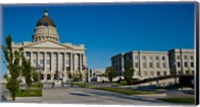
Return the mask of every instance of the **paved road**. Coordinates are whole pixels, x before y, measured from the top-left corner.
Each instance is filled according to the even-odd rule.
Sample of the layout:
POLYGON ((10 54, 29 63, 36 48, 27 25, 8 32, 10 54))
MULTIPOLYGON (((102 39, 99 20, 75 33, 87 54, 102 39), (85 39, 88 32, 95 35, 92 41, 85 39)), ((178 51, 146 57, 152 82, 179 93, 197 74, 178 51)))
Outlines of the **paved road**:
POLYGON ((126 104, 131 105, 174 105, 173 103, 169 103, 161 101, 147 97, 133 96, 116 93, 104 91, 92 89, 82 88, 75 88, 67 87, 69 88, 64 87, 66 88, 44 88, 43 91, 43 95, 42 102, 45 103, 64 103, 83 104, 112 104, 117 105, 115 104, 128 105, 126 104))

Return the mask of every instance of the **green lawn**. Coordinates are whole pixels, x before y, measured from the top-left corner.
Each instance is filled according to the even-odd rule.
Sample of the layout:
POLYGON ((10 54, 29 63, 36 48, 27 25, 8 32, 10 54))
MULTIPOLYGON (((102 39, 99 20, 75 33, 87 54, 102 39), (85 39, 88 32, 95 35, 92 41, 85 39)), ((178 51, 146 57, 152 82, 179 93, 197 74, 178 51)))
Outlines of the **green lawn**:
POLYGON ((174 85, 170 85, 172 86, 161 87, 157 87, 157 89, 170 89, 183 88, 192 88, 188 86, 184 86, 174 85))
POLYGON ((16 97, 38 97, 42 96, 42 89, 33 89, 35 90, 31 89, 28 94, 27 90, 19 90, 19 92, 17 92, 16 97))
POLYGON ((167 101, 167 102, 180 103, 195 103, 195 99, 193 97, 191 98, 160 98, 157 100, 167 101))
POLYGON ((133 95, 146 94, 155 94, 155 92, 142 91, 138 90, 130 90, 126 89, 114 88, 93 88, 95 89, 107 91, 121 93, 122 94, 133 95))
POLYGON ((43 84, 39 84, 35 83, 36 84, 32 84, 31 87, 32 88, 43 88, 43 84))

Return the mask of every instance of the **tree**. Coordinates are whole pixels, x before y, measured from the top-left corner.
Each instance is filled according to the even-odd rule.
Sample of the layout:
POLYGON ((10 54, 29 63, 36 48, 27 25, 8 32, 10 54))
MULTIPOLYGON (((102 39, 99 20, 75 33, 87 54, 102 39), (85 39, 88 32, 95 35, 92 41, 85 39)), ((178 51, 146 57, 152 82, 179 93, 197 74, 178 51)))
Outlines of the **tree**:
POLYGON ((123 74, 124 75, 124 79, 125 79, 128 85, 131 85, 132 82, 133 70, 132 70, 130 62, 126 62, 124 68, 125 70, 123 74))
POLYGON ((13 53, 12 46, 12 39, 11 35, 7 35, 9 36, 6 39, 6 46, 2 46, 2 49, 4 53, 6 60, 8 63, 7 67, 9 71, 10 75, 10 76, 7 81, 8 81, 6 85, 6 86, 10 93, 13 100, 14 101, 15 101, 16 93, 18 92, 19 88, 20 81, 19 77, 21 68, 20 65, 19 61, 20 62, 21 51, 15 50, 13 53))
POLYGON ((32 75, 32 77, 34 82, 38 82, 39 80, 39 73, 33 70, 32 75))
POLYGON ((22 75, 24 76, 27 88, 27 92, 29 93, 30 88, 32 84, 32 71, 33 69, 30 62, 26 60, 24 56, 22 54, 22 75))
POLYGON ((115 72, 113 67, 107 67, 106 70, 105 74, 107 78, 108 78, 111 83, 112 81, 115 76, 115 72))
POLYGON ((68 76, 70 80, 71 87, 73 87, 73 83, 72 78, 73 80, 73 74, 70 72, 68 75, 68 76))
POLYGON ((6 73, 4 76, 4 79, 8 80, 8 75, 6 73))
POLYGON ((59 71, 57 69, 55 72, 55 79, 58 80, 59 78, 59 71))

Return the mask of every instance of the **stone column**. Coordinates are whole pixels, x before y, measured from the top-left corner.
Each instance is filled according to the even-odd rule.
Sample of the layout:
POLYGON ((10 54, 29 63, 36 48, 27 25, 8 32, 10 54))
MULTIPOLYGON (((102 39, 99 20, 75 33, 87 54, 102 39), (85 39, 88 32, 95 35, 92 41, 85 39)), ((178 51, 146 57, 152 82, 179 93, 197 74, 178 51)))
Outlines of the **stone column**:
POLYGON ((59 67, 60 62, 59 64, 60 60, 59 62, 60 57, 59 59, 60 55, 58 51, 57 54, 57 69, 60 73, 61 71, 59 67))
POLYGON ((40 65, 39 56, 39 52, 37 50, 37 65, 40 65))
POLYGON ((33 62, 33 53, 34 52, 30 51, 30 60, 32 67, 34 65, 33 62))
POLYGON ((44 52, 44 73, 40 73, 43 74, 43 80, 45 83, 46 79, 46 72, 45 74, 46 70, 46 52, 44 52))
POLYGON ((79 65, 80 71, 82 74, 82 54, 80 52, 79 57, 79 65))
POLYGON ((77 54, 74 53, 72 54, 73 58, 73 72, 76 73, 75 64, 75 55, 77 54))
POLYGON ((52 69, 54 69, 53 64, 53 52, 51 52, 50 55, 50 64, 51 72, 56 72, 52 69))
POLYGON ((62 60, 64 69, 63 70, 65 73, 67 71, 66 66, 66 55, 67 54, 63 53, 63 58, 62 56, 63 59, 62 60))
POLYGON ((70 72, 72 73, 74 69, 73 68, 73 57, 72 53, 69 54, 70 60, 70 65, 69 63, 70 67, 70 72))
POLYGON ((44 52, 44 57, 43 58, 44 62, 43 66, 44 68, 45 73, 46 71, 46 52, 44 52))

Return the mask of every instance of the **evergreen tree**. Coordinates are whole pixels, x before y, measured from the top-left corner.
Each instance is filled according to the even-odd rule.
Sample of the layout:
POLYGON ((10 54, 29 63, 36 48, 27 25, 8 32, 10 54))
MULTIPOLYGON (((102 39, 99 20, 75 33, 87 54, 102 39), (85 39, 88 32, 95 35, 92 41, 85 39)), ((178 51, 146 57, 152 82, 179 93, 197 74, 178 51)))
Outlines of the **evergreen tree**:
POLYGON ((14 101, 15 101, 16 93, 17 93, 19 89, 20 79, 19 79, 21 67, 20 66, 20 57, 21 53, 20 49, 18 52, 17 50, 13 52, 12 47, 12 39, 11 35, 8 35, 7 39, 6 37, 6 46, 2 46, 2 47, 6 60, 8 63, 7 67, 9 71, 10 75, 9 79, 8 77, 7 80, 8 81, 6 85, 6 86, 10 93, 13 100, 14 101))
POLYGON ((107 78, 108 76, 109 81, 112 82, 112 81, 115 76, 115 72, 113 67, 107 67, 106 70, 105 74, 107 78))
POLYGON ((124 68, 125 70, 123 74, 124 78, 129 86, 130 85, 131 85, 132 82, 133 70, 132 70, 130 62, 126 62, 124 68))
POLYGON ((32 72, 33 68, 31 67, 31 63, 25 59, 25 58, 22 54, 22 75, 24 76, 27 88, 27 92, 29 93, 30 88, 32 84, 32 72))

